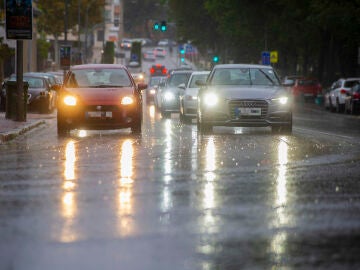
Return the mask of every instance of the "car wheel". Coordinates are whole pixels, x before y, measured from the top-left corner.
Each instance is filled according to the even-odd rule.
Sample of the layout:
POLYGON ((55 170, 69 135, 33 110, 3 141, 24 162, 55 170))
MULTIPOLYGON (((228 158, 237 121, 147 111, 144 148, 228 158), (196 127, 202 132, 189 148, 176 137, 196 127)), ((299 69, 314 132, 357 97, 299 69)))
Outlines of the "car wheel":
POLYGON ((343 105, 340 104, 338 98, 336 101, 335 111, 338 113, 341 113, 344 109, 343 105))
POLYGON ((69 134, 70 133, 70 129, 68 128, 66 124, 61 118, 62 117, 57 117, 57 132, 58 136, 65 136, 69 134))
POLYGON ((142 130, 142 125, 141 121, 136 121, 131 127, 131 132, 134 134, 140 134, 142 130))

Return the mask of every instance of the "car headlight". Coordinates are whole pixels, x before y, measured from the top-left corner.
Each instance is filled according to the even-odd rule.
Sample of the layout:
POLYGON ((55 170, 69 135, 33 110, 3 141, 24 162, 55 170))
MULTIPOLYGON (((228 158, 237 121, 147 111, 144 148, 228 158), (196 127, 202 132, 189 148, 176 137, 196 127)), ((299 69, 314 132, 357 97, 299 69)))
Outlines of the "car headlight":
POLYGON ((214 106, 218 103, 218 99, 217 95, 216 95, 213 93, 209 93, 204 96, 204 103, 208 106, 214 106))
POLYGON ((77 102, 77 101, 76 97, 68 95, 69 96, 65 96, 63 100, 65 102, 63 103, 69 106, 76 106, 77 102))
POLYGON ((168 101, 170 101, 174 99, 175 99, 175 95, 171 92, 167 92, 165 93, 164 94, 164 99, 168 101))
POLYGON ((276 102, 281 104, 282 105, 286 105, 288 103, 289 99, 288 97, 278 97, 280 98, 275 98, 271 100, 274 102, 276 102))
POLYGON ((150 92, 151 95, 155 95, 156 91, 155 89, 151 89, 150 92))
POLYGON ((134 103, 134 102, 133 98, 129 96, 126 96, 122 98, 121 103, 123 105, 129 105, 134 103))

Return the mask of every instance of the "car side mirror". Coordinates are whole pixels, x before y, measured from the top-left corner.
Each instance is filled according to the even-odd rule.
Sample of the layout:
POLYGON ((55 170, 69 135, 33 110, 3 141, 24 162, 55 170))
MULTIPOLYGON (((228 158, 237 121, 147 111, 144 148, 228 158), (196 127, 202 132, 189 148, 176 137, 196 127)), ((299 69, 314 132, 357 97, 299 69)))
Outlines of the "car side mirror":
POLYGON ((147 88, 147 84, 141 83, 140 82, 137 86, 139 91, 143 90, 147 88))
POLYGON ((178 88, 185 90, 185 84, 183 83, 181 84, 180 85, 179 83, 178 88))

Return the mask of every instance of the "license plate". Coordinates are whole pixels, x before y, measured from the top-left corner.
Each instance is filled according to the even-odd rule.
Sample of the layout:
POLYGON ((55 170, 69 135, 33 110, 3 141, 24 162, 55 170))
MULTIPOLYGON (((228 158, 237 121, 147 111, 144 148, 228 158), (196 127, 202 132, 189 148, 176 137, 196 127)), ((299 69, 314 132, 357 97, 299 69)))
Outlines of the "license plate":
POLYGON ((241 107, 237 107, 239 108, 235 108, 235 115, 238 116, 260 116, 261 114, 261 108, 253 108, 241 107))
POLYGON ((112 112, 106 111, 107 112, 103 111, 94 111, 92 112, 87 112, 87 116, 91 118, 112 118, 112 112))

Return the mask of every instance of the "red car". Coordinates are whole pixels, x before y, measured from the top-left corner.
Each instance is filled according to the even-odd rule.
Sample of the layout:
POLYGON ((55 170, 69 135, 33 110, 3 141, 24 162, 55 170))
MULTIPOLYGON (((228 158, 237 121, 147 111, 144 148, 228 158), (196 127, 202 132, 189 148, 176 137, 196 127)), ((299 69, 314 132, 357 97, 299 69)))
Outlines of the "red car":
POLYGON ((142 122, 142 103, 141 90, 146 89, 146 84, 136 84, 125 66, 114 64, 85 64, 71 67, 65 78, 64 83, 58 94, 57 125, 58 135, 66 135, 72 129, 110 129, 131 128, 133 133, 140 133, 142 122))
POLYGON ((306 99, 310 98, 314 99, 317 95, 322 93, 322 87, 318 80, 315 78, 296 78, 294 84, 291 88, 291 91, 296 101, 296 99, 298 99, 302 98, 306 99))

